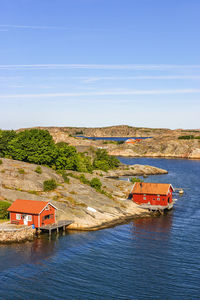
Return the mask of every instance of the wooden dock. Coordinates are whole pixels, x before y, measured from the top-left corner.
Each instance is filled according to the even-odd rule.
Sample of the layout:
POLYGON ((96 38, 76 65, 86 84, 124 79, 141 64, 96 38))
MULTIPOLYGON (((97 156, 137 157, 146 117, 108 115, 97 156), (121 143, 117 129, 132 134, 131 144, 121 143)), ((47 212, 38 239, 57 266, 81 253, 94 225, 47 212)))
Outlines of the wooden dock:
POLYGON ((52 224, 39 227, 38 229, 42 231, 48 231, 50 236, 52 231, 53 230, 57 230, 57 234, 58 233, 60 229, 64 229, 62 230, 65 231, 67 226, 68 226, 74 222, 70 220, 60 220, 62 221, 58 221, 57 223, 52 224))
POLYGON ((147 209, 150 211, 156 211, 163 212, 165 210, 171 210, 173 208, 173 204, 175 203, 169 203, 168 205, 164 206, 160 205, 156 205, 146 204, 138 205, 142 208, 147 209))

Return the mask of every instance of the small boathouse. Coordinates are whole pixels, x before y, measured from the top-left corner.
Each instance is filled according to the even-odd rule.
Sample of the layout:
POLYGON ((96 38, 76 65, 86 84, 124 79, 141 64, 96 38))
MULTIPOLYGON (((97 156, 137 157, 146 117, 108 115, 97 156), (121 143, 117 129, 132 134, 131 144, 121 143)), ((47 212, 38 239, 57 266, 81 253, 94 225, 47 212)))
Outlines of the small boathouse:
POLYGON ((55 223, 55 212, 57 208, 51 203, 49 202, 42 201, 24 200, 18 199, 9 207, 8 211, 10 214, 10 218, 11 224, 22 225, 29 225, 27 226, 34 225, 36 229, 37 228, 55 223))
POLYGON ((140 182, 136 182, 133 187, 131 194, 131 198, 135 203, 140 205, 144 208, 147 208, 151 210, 158 210, 171 209, 173 206, 172 193, 174 189, 171 184, 155 183, 140 182))

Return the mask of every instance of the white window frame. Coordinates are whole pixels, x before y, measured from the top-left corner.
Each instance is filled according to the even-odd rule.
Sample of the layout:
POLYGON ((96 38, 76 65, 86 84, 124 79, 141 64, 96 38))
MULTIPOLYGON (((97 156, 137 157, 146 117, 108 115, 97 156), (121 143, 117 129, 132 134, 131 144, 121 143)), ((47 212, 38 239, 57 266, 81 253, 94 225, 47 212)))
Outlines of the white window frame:
POLYGON ((45 210, 49 210, 50 209, 48 204, 45 208, 45 210))
POLYGON ((28 221, 31 222, 32 220, 32 215, 28 215, 28 221))
POLYGON ((16 214, 16 220, 21 220, 21 214, 16 214))

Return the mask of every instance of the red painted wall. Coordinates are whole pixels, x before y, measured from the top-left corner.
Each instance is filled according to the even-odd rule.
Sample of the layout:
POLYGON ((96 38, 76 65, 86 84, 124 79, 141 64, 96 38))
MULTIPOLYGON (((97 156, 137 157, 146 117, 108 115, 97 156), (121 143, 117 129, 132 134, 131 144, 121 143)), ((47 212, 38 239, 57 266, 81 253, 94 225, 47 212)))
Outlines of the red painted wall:
MULTIPOLYGON (((48 204, 49 210, 45 210, 45 208, 40 215, 36 215, 26 214, 32 216, 32 221, 28 221, 28 226, 34 224, 36 228, 42 226, 42 225, 46 225, 55 223, 55 208, 48 204), (47 216, 51 215, 49 216, 51 217, 47 217, 47 216), (46 219, 45 217, 46 216, 46 219)), ((20 225, 24 225, 23 215, 27 215, 23 213, 20 213, 10 212, 10 217, 11 223, 20 225), (21 219, 19 220, 17 220, 16 215, 19 214, 21 215, 21 219)))
POLYGON ((155 195, 143 194, 133 194, 132 200, 136 203, 139 204, 148 204, 148 203, 152 205, 160 205, 164 206, 168 205, 168 203, 172 203, 172 189, 170 186, 170 190, 168 194, 166 195, 161 195, 153 194, 155 195), (169 202, 168 201, 169 198, 169 202))
MULTIPOLYGON (((25 215, 24 213, 20 213, 10 212, 10 217, 11 223, 20 225, 24 225, 23 215, 25 215), (17 220, 17 214, 20 214, 21 218, 20 220, 17 220)), ((32 221, 28 221, 28 226, 32 225, 33 224, 34 224, 36 228, 38 225, 38 215, 31 215, 32 217, 32 221)), ((30 215, 29 213, 28 215, 30 215)))
POLYGON ((49 210, 45 210, 45 208, 40 215, 40 226, 45 225, 51 224, 55 223, 55 208, 50 205, 48 206, 49 208, 49 210), (50 218, 47 218, 47 216, 50 216, 50 218), (46 215, 46 219, 45 217, 46 215))

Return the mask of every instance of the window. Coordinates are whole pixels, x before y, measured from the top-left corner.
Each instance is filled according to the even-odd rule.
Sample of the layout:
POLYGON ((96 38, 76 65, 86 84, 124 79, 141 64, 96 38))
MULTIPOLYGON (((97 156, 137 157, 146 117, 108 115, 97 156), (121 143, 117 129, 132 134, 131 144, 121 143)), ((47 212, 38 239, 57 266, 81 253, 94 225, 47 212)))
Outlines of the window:
POLYGON ((143 200, 146 200, 146 197, 144 195, 143 200))
POLYGON ((157 198, 157 201, 160 201, 160 198, 157 198))
POLYGON ((48 204, 45 208, 45 210, 49 210, 49 206, 48 204))
POLYGON ((28 221, 32 221, 32 216, 30 215, 28 215, 28 221))
POLYGON ((16 220, 21 220, 21 214, 16 214, 16 220))
POLYGON ((161 195, 157 195, 158 199, 160 196, 161 195))

